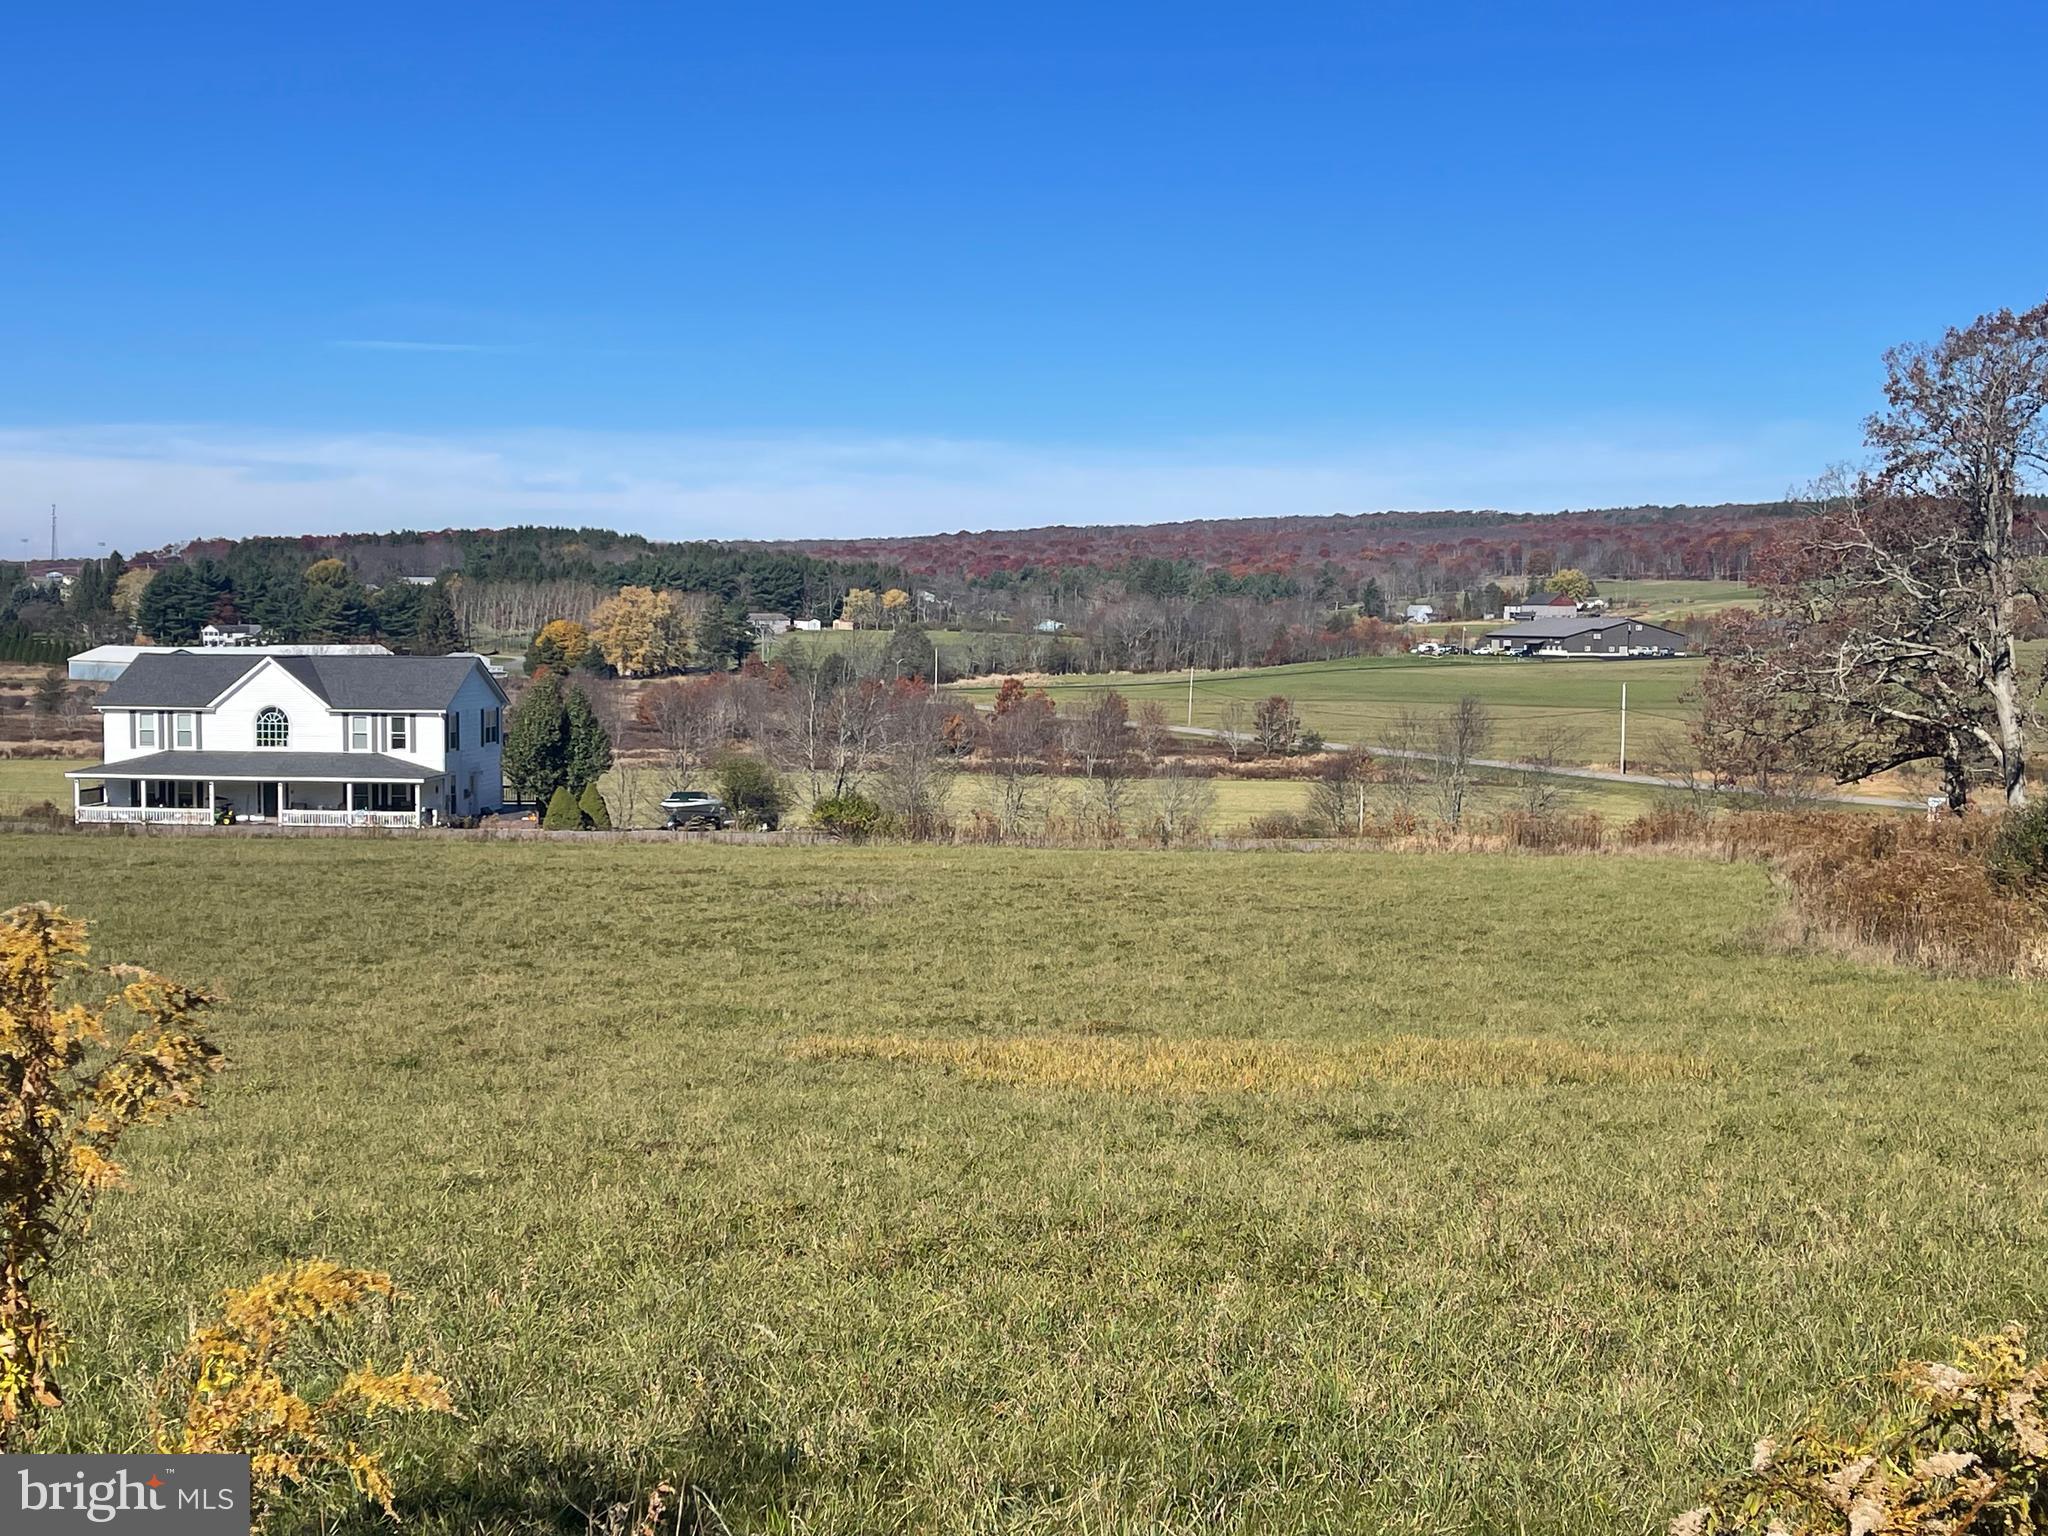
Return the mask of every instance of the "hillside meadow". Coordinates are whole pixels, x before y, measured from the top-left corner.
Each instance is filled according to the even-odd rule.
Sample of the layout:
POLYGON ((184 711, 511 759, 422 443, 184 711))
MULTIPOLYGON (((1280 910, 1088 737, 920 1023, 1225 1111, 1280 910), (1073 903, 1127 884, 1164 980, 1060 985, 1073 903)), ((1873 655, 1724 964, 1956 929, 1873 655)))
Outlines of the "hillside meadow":
MULTIPOLYGON (((1292 698, 1304 724, 1332 740, 1371 746, 1402 712, 1439 712, 1469 693, 1484 702, 1495 719, 1489 756, 1521 759, 1554 746, 1565 762, 1613 767, 1619 753, 1621 687, 1628 685, 1631 764, 1645 761, 1654 748, 1674 748, 1694 718, 1690 699, 1703 664, 1696 659, 1642 660, 1520 660, 1486 657, 1427 657, 1403 655, 1293 664, 1195 676, 1193 724, 1214 728, 1231 700, 1249 708, 1274 693, 1292 698)), ((1146 701, 1159 701, 1172 724, 1187 724, 1189 687, 1187 675, 1111 674, 1038 679, 1063 709, 1078 707, 1105 688, 1120 692, 1134 708, 1146 701)), ((996 683, 960 685, 960 693, 983 703, 993 699, 996 683)))
POLYGON ((1774 948, 1774 892, 1756 866, 1655 858, 1231 854, 67 835, 0 836, 0 900, 51 899, 96 920, 98 952, 214 987, 229 1065, 206 1109, 131 1140, 132 1189, 105 1201, 88 1258, 62 1289, 79 1344, 57 1444, 99 1450, 142 1434, 142 1383, 217 1289, 309 1253, 393 1270, 413 1298, 367 1345, 383 1357, 410 1350, 453 1379, 464 1417, 391 1430, 406 1528, 420 1533, 583 1531, 585 1512, 667 1477, 696 1479, 734 1532, 1647 1532, 1847 1377, 2041 1309, 2048 1119, 2038 996, 2012 984, 1947 982, 1774 948))

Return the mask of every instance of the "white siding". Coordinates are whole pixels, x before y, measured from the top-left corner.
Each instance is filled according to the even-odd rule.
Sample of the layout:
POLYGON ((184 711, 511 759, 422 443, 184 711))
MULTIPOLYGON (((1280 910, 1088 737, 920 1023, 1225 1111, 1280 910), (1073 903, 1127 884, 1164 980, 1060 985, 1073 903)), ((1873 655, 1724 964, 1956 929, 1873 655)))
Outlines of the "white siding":
MULTIPOLYGON (((502 738, 503 700, 480 663, 468 674, 450 705, 460 721, 460 743, 453 755, 446 752, 447 715, 441 711, 405 711, 408 741, 403 750, 392 747, 391 711, 369 713, 369 748, 445 776, 439 786, 428 785, 427 803, 452 814, 466 815, 498 807, 502 798, 502 744, 483 742, 483 721, 486 711, 499 711, 502 738)), ((280 667, 258 663, 219 700, 217 710, 194 710, 196 741, 190 751, 260 751, 256 739, 256 718, 267 706, 282 709, 290 723, 289 741, 283 750, 295 752, 344 752, 352 750, 350 721, 363 712, 334 710, 280 667)), ((103 760, 110 763, 175 748, 176 711, 109 708, 103 711, 103 760), (155 743, 143 746, 136 741, 136 718, 146 713, 159 721, 155 743)))
MULTIPOLYGON (((444 806, 451 814, 468 815, 496 808, 502 800, 502 702, 480 665, 467 678, 451 703, 451 711, 459 720, 459 747, 445 759, 444 806), (484 745, 482 738, 482 721, 485 711, 500 710, 500 742, 484 745), (473 775, 474 793, 469 792, 473 775)), ((432 746, 438 754, 445 742, 445 722, 433 716, 436 728, 432 746)))

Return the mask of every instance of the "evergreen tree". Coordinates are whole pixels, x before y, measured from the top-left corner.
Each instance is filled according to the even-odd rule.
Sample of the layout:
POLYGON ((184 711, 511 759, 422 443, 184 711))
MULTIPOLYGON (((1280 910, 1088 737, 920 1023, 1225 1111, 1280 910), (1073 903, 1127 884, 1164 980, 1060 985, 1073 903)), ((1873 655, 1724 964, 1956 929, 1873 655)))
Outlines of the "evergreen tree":
MULTIPOLYGON (((303 628, 307 639, 317 643, 340 643, 359 639, 375 630, 374 619, 362 586, 346 573, 339 580, 308 580, 303 628)), ((317 564, 339 564, 328 560, 317 564)))
POLYGON ((1362 614, 1367 617, 1384 618, 1386 614, 1386 601, 1382 590, 1376 578, 1369 578, 1360 591, 1359 604, 1362 614))
POLYGON ((744 611, 734 604, 714 600, 708 603, 699 619, 693 639, 693 660, 696 665, 715 671, 726 670, 744 660, 754 647, 754 636, 744 617, 744 611))
POLYGON ((595 784, 612 766, 613 752, 609 735, 582 687, 565 689, 563 694, 566 731, 566 749, 563 780, 577 793, 595 784))
POLYGON ((451 594, 444 582, 423 591, 411 647, 416 655, 444 655, 469 648, 467 638, 463 633, 451 594))
POLYGON ((596 783, 592 782, 585 786, 578 800, 578 809, 585 825, 593 830, 611 830, 612 823, 607 806, 596 783))
POLYGON ((548 799, 541 824, 545 830, 580 830, 583 824, 582 816, 575 799, 565 786, 557 786, 548 799))
POLYGON ((220 603, 230 595, 225 573, 211 560, 178 563, 165 568, 146 588, 138 605, 138 623, 158 644, 183 645, 197 642, 201 628, 211 621, 220 603))
POLYGON ((246 621, 259 626, 266 640, 295 642, 303 638, 305 631, 305 583, 296 572, 253 572, 237 583, 237 600, 246 621))
POLYGON ((394 580, 378 590, 370 602, 377 631, 400 654, 422 654, 414 646, 423 607, 423 590, 413 584, 394 580))
POLYGON ((540 802, 566 783, 570 735, 563 687, 557 674, 544 670, 531 681, 509 716, 502 747, 504 777, 518 799, 540 802))

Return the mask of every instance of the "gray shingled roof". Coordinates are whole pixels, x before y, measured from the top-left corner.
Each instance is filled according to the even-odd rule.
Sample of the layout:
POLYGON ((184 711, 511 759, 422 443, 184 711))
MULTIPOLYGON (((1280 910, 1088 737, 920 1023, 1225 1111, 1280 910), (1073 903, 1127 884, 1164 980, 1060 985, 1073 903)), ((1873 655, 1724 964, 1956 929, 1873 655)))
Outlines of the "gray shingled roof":
POLYGON ((165 751, 69 771, 68 778, 231 779, 326 781, 389 781, 420 782, 439 776, 418 765, 381 754, 365 752, 301 752, 253 750, 249 751, 165 751))
POLYGON ((1584 615, 1572 618, 1552 618, 1523 621, 1487 631, 1487 638, 1524 639, 1566 638, 1587 632, 1632 626, 1670 636, 1683 643, 1684 635, 1667 627, 1624 616, 1584 615))
POLYGON ((109 686, 97 702, 108 707, 174 707, 197 708, 208 704, 265 657, 221 651, 181 651, 161 654, 150 653, 137 656, 109 686))
POLYGON ((376 711, 445 710, 479 660, 468 656, 255 656, 224 650, 139 655, 98 700, 106 707, 198 708, 210 703, 247 672, 272 660, 334 709, 376 711))
POLYGON ((1569 637, 1592 630, 1600 630, 1629 622, 1628 620, 1588 616, 1572 618, 1552 618, 1523 621, 1489 631, 1488 638, 1497 637, 1524 639, 1569 637))

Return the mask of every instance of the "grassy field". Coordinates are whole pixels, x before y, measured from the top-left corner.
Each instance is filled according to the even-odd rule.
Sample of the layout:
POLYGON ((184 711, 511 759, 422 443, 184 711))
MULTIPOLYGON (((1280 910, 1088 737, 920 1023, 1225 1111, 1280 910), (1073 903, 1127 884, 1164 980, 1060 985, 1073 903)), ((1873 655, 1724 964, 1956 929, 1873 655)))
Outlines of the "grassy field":
MULTIPOLYGON (((1301 814, 1308 810, 1312 786, 1305 780, 1260 780, 1219 778, 1211 781, 1216 792, 1210 831, 1234 837, 1248 833, 1253 819, 1278 812, 1301 814)), ((1638 816, 1657 802, 1657 790, 1632 785, 1558 779, 1555 783, 1561 810, 1590 811, 1625 820, 1638 816)), ((994 787, 986 775, 962 772, 953 779, 944 804, 945 814, 964 823, 976 807, 995 812, 994 787)), ((1475 813, 1482 815, 1521 804, 1521 776, 1498 774, 1484 776, 1470 800, 1475 813)), ((650 769, 638 775, 634 783, 637 827, 659 826, 663 820, 658 801, 671 786, 671 775, 650 769)), ((616 819, 625 799, 620 776, 615 770, 600 786, 616 819)), ((790 779, 793 803, 786 825, 797 825, 808 813, 808 799, 800 780, 790 779)), ((1063 781, 1062 791, 1070 804, 1078 804, 1083 782, 1076 778, 1063 781)), ((1144 791, 1140 789, 1133 801, 1143 815, 1144 791)))
POLYGON ((59 1443, 102 1450, 141 1433, 140 1380, 183 1335, 190 1303, 292 1257, 317 1253, 394 1270, 414 1297, 376 1352, 412 1350, 454 1379, 465 1417, 393 1431, 407 1529, 423 1533, 584 1530, 578 1510, 669 1475, 701 1479, 736 1533, 1646 1532, 1842 1379, 2010 1318, 2040 1319, 2048 1118, 2038 997, 2011 984, 1945 982, 1775 951, 1759 940, 1774 901, 1761 870, 1713 862, 239 839, 0 837, 0 899, 51 898, 99 920, 99 956, 143 962, 225 993, 215 1029, 231 1060, 208 1109, 132 1140, 133 1190, 110 1198, 64 1301, 79 1337, 59 1443))
MULTIPOLYGON (((1702 662, 1688 659, 1620 662, 1407 656, 1308 663, 1196 676, 1194 724, 1216 726, 1225 703, 1233 698, 1249 705, 1276 692, 1292 697, 1305 723, 1333 740, 1372 742, 1386 722, 1405 710, 1438 711, 1468 692, 1482 699, 1496 718, 1492 756, 1520 756, 1533 751, 1555 731, 1578 763, 1612 765, 1618 753, 1620 686, 1628 684, 1631 752, 1640 761, 1658 738, 1680 734, 1691 717, 1684 695, 1696 682, 1702 662)), ((1119 675, 1058 678, 1045 685, 1062 707, 1072 707, 1100 689, 1113 688, 1135 705, 1150 698, 1162 702, 1175 725, 1187 721, 1187 676, 1119 675)), ((994 695, 992 686, 961 689, 984 702, 994 695)))
POLYGON ((1760 590, 1740 582, 1698 580, 1606 578, 1597 583, 1599 591, 1613 607, 1654 619, 1671 619, 1688 615, 1714 615, 1731 608, 1758 606, 1764 597, 1760 590))

